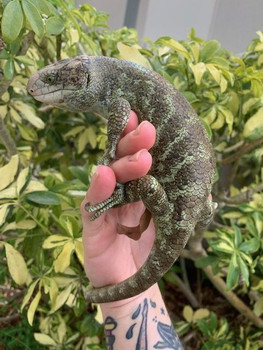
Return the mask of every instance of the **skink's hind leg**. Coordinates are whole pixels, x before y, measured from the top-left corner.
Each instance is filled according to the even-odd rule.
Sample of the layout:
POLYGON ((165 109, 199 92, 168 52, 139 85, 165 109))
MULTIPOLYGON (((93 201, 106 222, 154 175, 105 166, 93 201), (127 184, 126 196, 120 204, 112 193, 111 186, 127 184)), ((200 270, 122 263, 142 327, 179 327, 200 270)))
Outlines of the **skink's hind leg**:
POLYGON ((215 211, 215 210, 217 207, 217 203, 213 202, 209 199, 208 198, 204 206, 199 220, 195 228, 195 231, 204 231, 207 227, 212 221, 215 211))
POLYGON ((125 196, 125 185, 119 184, 118 184, 115 189, 112 195, 107 199, 95 205, 90 205, 90 203, 86 203, 85 208, 86 211, 90 213, 94 213, 90 220, 93 221, 106 211, 112 208, 112 207, 121 206, 128 203, 127 202, 125 196))
POLYGON ((108 138, 106 148, 103 156, 99 163, 103 165, 108 165, 115 158, 116 148, 121 134, 125 128, 128 122, 130 114, 131 108, 129 102, 122 98, 114 99, 111 103, 109 107, 109 114, 107 130, 108 138))
POLYGON ((165 214, 170 208, 170 206, 165 192, 162 187, 156 179, 153 176, 147 175, 143 177, 129 182, 125 184, 118 184, 115 189, 111 197, 93 206, 88 203, 86 204, 85 209, 90 213, 94 213, 90 220, 94 220, 106 211, 114 207, 119 207, 123 205, 141 200, 143 201, 146 207, 153 215, 160 216, 165 214))

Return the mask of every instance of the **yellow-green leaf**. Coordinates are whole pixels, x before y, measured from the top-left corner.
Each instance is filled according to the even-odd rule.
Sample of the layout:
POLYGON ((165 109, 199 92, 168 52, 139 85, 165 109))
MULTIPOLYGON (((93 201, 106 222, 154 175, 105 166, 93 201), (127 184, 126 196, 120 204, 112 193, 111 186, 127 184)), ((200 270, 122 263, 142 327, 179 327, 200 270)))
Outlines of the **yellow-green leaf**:
POLYGON ((12 205, 11 203, 5 203, 7 204, 0 205, 0 227, 4 224, 7 216, 12 205))
POLYGON ((13 199, 17 198, 17 190, 15 186, 11 186, 1 191, 0 192, 0 199, 13 199))
POLYGON ((30 286, 27 291, 26 295, 24 297, 23 302, 21 307, 21 311, 23 311, 24 308, 26 304, 27 304, 31 297, 37 284, 39 281, 38 279, 34 281, 30 286))
POLYGON ((80 240, 76 240, 75 243, 75 249, 78 259, 83 266, 84 266, 84 248, 83 243, 81 238, 80 240))
POLYGON ((50 313, 53 313, 58 310, 61 306, 65 304, 70 295, 72 288, 72 283, 68 283, 68 286, 60 293, 57 296, 55 304, 53 308, 51 308, 50 313))
POLYGON ((1 105, 0 108, 0 118, 4 119, 6 117, 7 113, 7 105, 1 105))
POLYGON ((73 251, 75 246, 73 241, 71 240, 64 245, 61 252, 57 258, 54 263, 54 268, 56 273, 60 272, 64 272, 69 265, 70 265, 70 261, 71 255, 73 251))
POLYGON ((206 64, 206 66, 209 72, 217 83, 220 84, 221 80, 221 78, 222 74, 221 74, 220 70, 219 70, 212 64, 206 64))
POLYGON ((209 125, 211 125, 215 120, 217 115, 217 111, 215 107, 213 105, 213 107, 209 109, 203 118, 204 121, 209 125))
POLYGON ((220 87, 220 89, 221 93, 225 92, 225 91, 227 88, 227 84, 228 86, 227 81, 223 76, 221 76, 220 87))
POLYGON ((36 115, 34 108, 33 108, 30 106, 21 101, 17 100, 18 101, 14 101, 13 105, 15 109, 19 111, 22 114, 26 120, 38 129, 43 129, 45 126, 44 122, 38 117, 36 115))
POLYGON ((25 284, 25 283, 29 282, 30 278, 30 276, 25 262, 23 257, 20 252, 17 251, 14 247, 7 243, 5 243, 6 256, 7 260, 8 268, 11 276, 14 281, 19 285, 25 284))
POLYGON ((211 128, 213 129, 217 129, 215 130, 219 129, 224 126, 225 120, 225 119, 224 115, 219 111, 218 110, 217 117, 216 121, 211 124, 211 128))
POLYGON ((183 312, 183 316, 188 323, 191 323, 193 320, 194 313, 192 308, 191 307, 187 305, 187 306, 184 307, 183 312))
POLYGON ((23 220, 16 223, 16 229, 30 230, 36 227, 37 224, 36 223, 34 220, 23 220))
POLYGON ((34 337, 36 341, 43 345, 50 346, 56 346, 56 343, 49 335, 41 333, 34 333, 34 337))
POLYGON ((186 48, 179 42, 169 37, 162 37, 156 42, 169 47, 180 54, 182 54, 185 58, 189 59, 190 57, 188 52, 186 48))
POLYGON ((21 193, 25 186, 28 180, 29 174, 29 170, 30 170, 28 166, 27 168, 25 168, 20 172, 18 177, 17 180, 17 193, 20 194, 21 194, 21 193))
POLYGON ((245 115, 250 111, 251 107, 255 106, 255 105, 259 100, 260 99, 253 97, 255 98, 250 98, 245 102, 244 103, 242 107, 242 113, 245 115))
POLYGON ((71 128, 65 135, 64 133, 64 138, 67 139, 71 136, 75 137, 76 135, 85 130, 85 126, 78 126, 71 128))
POLYGON ((253 116, 249 118, 247 122, 245 123, 243 131, 243 136, 246 138, 251 139, 255 139, 261 137, 263 132, 263 107, 261 107, 253 116))
POLYGON ((33 321, 35 313, 39 303, 41 296, 41 291, 39 290, 35 296, 29 307, 27 314, 28 321, 31 326, 32 326, 33 321))
POLYGON ((206 65, 202 62, 200 62, 196 64, 189 63, 189 66, 193 72, 196 84, 199 85, 200 85, 202 78, 206 70, 206 65))
POLYGON ((103 324, 104 321, 102 311, 100 305, 98 305, 97 308, 97 312, 95 318, 95 319, 98 323, 103 324))
POLYGON ((230 254, 233 254, 233 248, 223 241, 220 242, 219 241, 216 247, 217 250, 230 254))
POLYGON ((255 314, 259 317, 263 314, 263 296, 261 296, 256 302, 254 306, 254 310, 255 314))
POLYGON ((42 245, 43 249, 51 249, 65 244, 70 238, 65 236, 59 235, 52 235, 45 239, 45 240, 42 245))
POLYGON ((195 312, 194 313, 193 318, 195 322, 198 319, 202 319, 208 317, 210 313, 208 309, 202 308, 199 309, 195 312))
POLYGON ((198 62, 199 61, 200 51, 200 46, 197 42, 193 41, 194 42, 190 42, 189 45, 190 48, 195 62, 198 62))
POLYGON ((228 109, 222 106, 217 107, 224 116, 226 123, 228 124, 229 132, 230 134, 232 131, 234 119, 234 117, 231 111, 228 109))
POLYGON ((18 155, 13 155, 9 163, 4 166, 0 168, 0 180, 1 178, 0 185, 0 190, 4 189, 5 188, 13 182, 18 169, 19 162, 19 158, 18 155))
POLYGON ((14 122, 20 124, 22 123, 22 119, 18 112, 14 109, 15 108, 10 107, 10 115, 14 122))
POLYGON ((119 57, 122 59, 136 63, 145 67, 151 70, 152 69, 150 64, 148 60, 142 55, 137 47, 131 47, 120 42, 117 45, 117 47, 119 51, 119 57))
POLYGON ((87 137, 88 141, 93 149, 96 147, 97 143, 96 133, 95 132, 93 128, 91 127, 90 127, 86 130, 87 134, 87 137))
POLYGON ((32 180, 31 180, 25 190, 25 193, 27 193, 39 191, 47 191, 47 187, 46 189, 45 185, 38 181, 32 180))

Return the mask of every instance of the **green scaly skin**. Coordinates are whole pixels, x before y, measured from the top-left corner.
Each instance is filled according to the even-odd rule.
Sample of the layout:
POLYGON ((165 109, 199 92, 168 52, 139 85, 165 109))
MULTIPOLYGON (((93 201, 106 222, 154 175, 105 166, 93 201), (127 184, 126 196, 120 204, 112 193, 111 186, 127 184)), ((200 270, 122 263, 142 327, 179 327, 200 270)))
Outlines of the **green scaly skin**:
POLYGON ((108 118, 108 144, 102 162, 106 166, 114 158, 116 146, 120 135, 127 123, 131 109, 135 111, 140 121, 148 120, 155 126, 157 135, 156 141, 151 151, 153 161, 150 174, 142 178, 117 187, 111 198, 93 207, 87 206, 88 212, 94 212, 93 220, 111 207, 116 207, 135 201, 142 200, 152 215, 156 231, 155 243, 147 260, 137 273, 121 283, 92 290, 88 296, 89 301, 99 303, 125 299, 141 293, 159 280, 179 256, 195 228, 203 228, 211 221, 215 207, 208 197, 210 193, 215 172, 215 164, 213 152, 208 136, 196 113, 182 95, 160 75, 134 63, 105 57, 80 56, 71 59, 67 59, 46 67, 30 78, 27 89, 37 100, 73 111, 91 111, 102 114, 108 118))

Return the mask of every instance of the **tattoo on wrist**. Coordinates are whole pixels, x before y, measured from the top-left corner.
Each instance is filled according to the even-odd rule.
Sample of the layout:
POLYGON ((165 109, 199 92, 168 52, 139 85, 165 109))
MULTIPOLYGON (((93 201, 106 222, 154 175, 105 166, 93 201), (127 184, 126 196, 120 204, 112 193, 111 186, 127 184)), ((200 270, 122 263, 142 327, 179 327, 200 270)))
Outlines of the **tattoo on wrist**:
POLYGON ((113 347, 115 340, 115 336, 113 335, 113 331, 117 326, 117 324, 115 320, 111 317, 107 317, 105 321, 104 327, 105 329, 106 342, 107 346, 107 350, 111 350, 115 349, 113 347))
MULTIPOLYGON (((149 341, 148 336, 148 329, 154 326, 158 335, 159 340, 154 344, 153 349, 159 349, 182 350, 184 349, 180 341, 178 336, 175 331, 172 324, 166 324, 160 321, 160 317, 165 315, 165 310, 163 307, 159 308, 155 302, 152 300, 143 299, 145 300, 141 303, 140 303, 134 312, 131 317, 131 324, 127 331, 125 336, 128 342, 135 337, 137 337, 135 350, 150 350, 148 346, 149 341), (148 318, 150 309, 152 315, 154 315, 151 321, 148 318)), ((113 332, 118 326, 115 320, 111 317, 107 317, 105 321, 105 330, 106 334, 107 350, 114 350, 113 345, 115 341, 115 337, 113 332)))

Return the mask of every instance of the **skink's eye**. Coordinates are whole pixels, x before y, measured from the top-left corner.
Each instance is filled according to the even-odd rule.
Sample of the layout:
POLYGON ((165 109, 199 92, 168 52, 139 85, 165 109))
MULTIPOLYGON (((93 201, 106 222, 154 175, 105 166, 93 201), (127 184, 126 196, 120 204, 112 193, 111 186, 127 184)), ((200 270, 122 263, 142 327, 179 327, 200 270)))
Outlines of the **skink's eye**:
POLYGON ((55 83, 56 82, 56 78, 55 74, 47 74, 45 77, 45 82, 51 85, 55 83))

